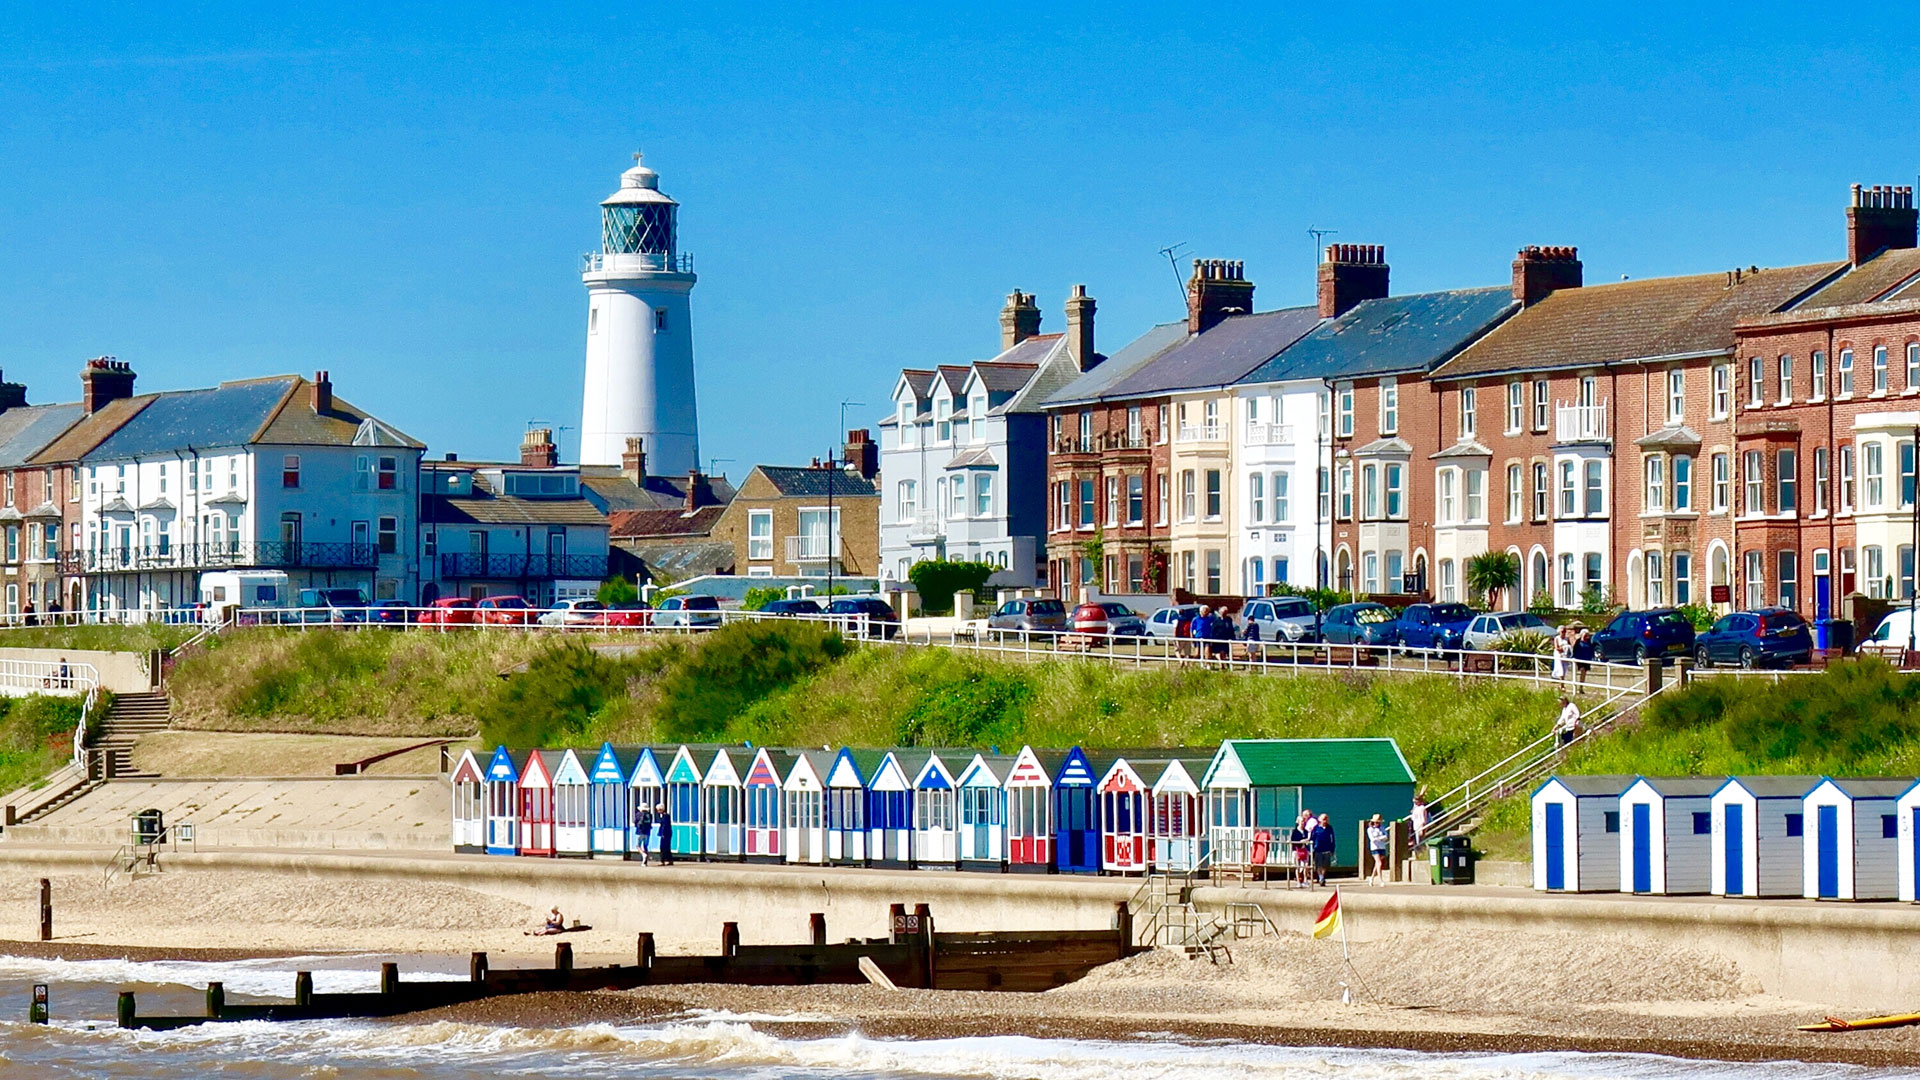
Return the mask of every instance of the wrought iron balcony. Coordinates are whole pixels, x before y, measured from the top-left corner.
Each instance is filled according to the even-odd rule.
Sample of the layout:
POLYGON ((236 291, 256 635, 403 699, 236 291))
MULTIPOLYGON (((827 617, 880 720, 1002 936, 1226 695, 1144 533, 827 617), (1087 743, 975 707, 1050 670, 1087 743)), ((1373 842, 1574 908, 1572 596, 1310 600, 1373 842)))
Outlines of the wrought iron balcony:
POLYGON ((376 545, 368 543, 277 541, 232 541, 222 542, 116 547, 60 553, 58 560, 61 574, 135 573, 157 571, 256 568, 279 569, 371 569, 378 565, 379 554, 376 545))
POLYGON ((602 579, 607 573, 607 556, 595 554, 542 554, 444 553, 439 556, 442 578, 485 579, 602 579))

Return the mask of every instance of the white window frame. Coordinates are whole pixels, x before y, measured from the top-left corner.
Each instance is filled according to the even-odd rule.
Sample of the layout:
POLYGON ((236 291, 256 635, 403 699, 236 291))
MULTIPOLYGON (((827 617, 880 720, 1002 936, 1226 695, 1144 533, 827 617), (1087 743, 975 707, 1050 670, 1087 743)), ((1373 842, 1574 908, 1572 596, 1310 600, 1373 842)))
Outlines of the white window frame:
POLYGON ((773 513, 771 509, 757 510, 751 508, 748 512, 748 528, 747 557, 749 561, 760 560, 770 562, 773 558, 774 547, 773 528, 773 513), (760 533, 755 527, 764 522, 764 534, 760 533))

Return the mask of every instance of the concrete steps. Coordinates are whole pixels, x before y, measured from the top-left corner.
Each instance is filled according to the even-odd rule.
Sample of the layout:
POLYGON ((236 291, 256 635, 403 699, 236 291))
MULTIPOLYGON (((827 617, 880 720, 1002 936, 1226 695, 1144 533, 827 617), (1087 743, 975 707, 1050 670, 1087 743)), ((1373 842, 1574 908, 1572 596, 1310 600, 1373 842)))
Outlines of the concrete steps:
POLYGON ((109 760, 108 776, 115 779, 153 779, 157 774, 135 770, 131 760, 132 750, 138 739, 144 735, 168 729, 170 725, 170 702, 164 693, 133 693, 118 695, 102 724, 95 746, 109 760))

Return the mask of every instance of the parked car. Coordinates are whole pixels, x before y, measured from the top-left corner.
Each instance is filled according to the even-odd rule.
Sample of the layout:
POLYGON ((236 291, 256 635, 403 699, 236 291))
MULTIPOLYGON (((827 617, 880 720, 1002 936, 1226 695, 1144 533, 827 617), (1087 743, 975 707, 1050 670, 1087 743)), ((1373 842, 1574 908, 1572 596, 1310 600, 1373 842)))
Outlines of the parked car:
POLYGON ((1462 603, 1422 603, 1409 606, 1400 614, 1398 630, 1401 644, 1409 648, 1432 650, 1461 649, 1467 627, 1479 613, 1462 603))
POLYGON ((1303 597, 1250 598, 1242 608, 1241 616, 1248 625, 1258 628, 1260 641, 1306 642, 1314 640, 1318 621, 1311 602, 1303 597))
POLYGON ((404 625, 410 621, 410 607, 405 601, 394 599, 375 601, 367 613, 368 621, 379 624, 394 625, 404 625))
POLYGON ((1393 611, 1382 604, 1371 601, 1338 605, 1329 609, 1323 614, 1321 622, 1323 640, 1331 644, 1383 646, 1396 644, 1398 640, 1397 624, 1393 611))
POLYGON ((634 600, 614 602, 595 614, 593 620, 596 625, 614 627, 645 627, 651 624, 651 607, 643 601, 634 600))
POLYGON ((652 614, 652 625, 660 628, 705 629, 718 627, 723 623, 718 599, 709 595, 681 595, 667 598, 656 605, 652 614))
POLYGON ((820 615, 825 610, 819 602, 809 598, 775 600, 768 603, 761 609, 762 614, 782 616, 805 615, 820 615))
POLYGON ((1856 647, 1860 652, 1885 656, 1898 661, 1904 654, 1910 643, 1916 641, 1914 611, 1912 607, 1902 607, 1888 611, 1870 635, 1857 642, 1856 647))
POLYGON ((537 609, 523 597, 512 595, 502 595, 483 598, 475 603, 476 621, 488 625, 530 625, 535 622, 537 609))
POLYGON ((423 625, 472 625, 478 620, 475 602, 465 597, 444 597, 433 601, 416 615, 416 622, 423 625))
POLYGON ((1147 631, 1149 636, 1170 641, 1178 637, 1178 629, 1181 624, 1189 622, 1200 613, 1200 604, 1185 604, 1171 606, 1159 609, 1147 620, 1147 631))
POLYGON ((298 591, 295 602, 300 621, 308 623, 358 623, 366 620, 370 604, 364 592, 357 588, 306 588, 298 591))
POLYGON ((1476 615, 1468 624, 1461 637, 1463 649, 1490 650, 1504 638, 1517 633, 1532 633, 1547 637, 1553 636, 1554 628, 1539 616, 1530 612, 1508 612, 1476 615))
POLYGON ((1691 654, 1695 644, 1695 634, 1691 621, 1672 607, 1638 612, 1623 612, 1593 635, 1596 658, 1603 661, 1631 661, 1642 663, 1651 658, 1663 659, 1691 654))
POLYGON ((1066 609, 1062 601, 1052 598, 1025 598, 1010 600, 1002 604, 987 621, 990 636, 1001 638, 1014 634, 1042 633, 1055 634, 1066 631, 1068 622, 1066 609))
POLYGON ((605 605, 595 598, 570 598, 560 600, 539 615, 537 620, 540 625, 552 627, 582 626, 595 624, 599 612, 605 610, 605 605))
POLYGON ((1106 638, 1121 637, 1143 637, 1146 632, 1146 620, 1123 603, 1109 601, 1076 605, 1070 617, 1069 629, 1072 633, 1106 638))
POLYGON ((828 615, 849 616, 843 624, 846 633, 863 634, 857 616, 866 616, 864 636, 889 640, 899 633, 900 621, 896 612, 883 600, 871 597, 859 598, 840 598, 832 600, 825 611, 828 615))
POLYGON ((1809 663, 1813 646, 1811 628, 1803 618, 1789 609, 1774 607, 1734 613, 1722 617, 1708 630, 1697 635, 1694 642, 1694 656, 1700 667, 1709 667, 1719 663, 1736 664, 1749 669, 1776 664, 1788 665, 1809 663))

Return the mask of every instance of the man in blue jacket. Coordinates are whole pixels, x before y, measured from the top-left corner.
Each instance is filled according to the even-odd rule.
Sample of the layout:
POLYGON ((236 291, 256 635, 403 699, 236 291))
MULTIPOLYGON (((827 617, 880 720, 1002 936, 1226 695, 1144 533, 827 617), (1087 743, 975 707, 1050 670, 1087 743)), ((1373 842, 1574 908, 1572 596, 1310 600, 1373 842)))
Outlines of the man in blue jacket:
POLYGON ((1312 851, 1315 880, 1320 885, 1325 886, 1327 873, 1333 862, 1335 847, 1335 836, 1330 824, 1329 815, 1323 813, 1313 824, 1310 840, 1312 851))

